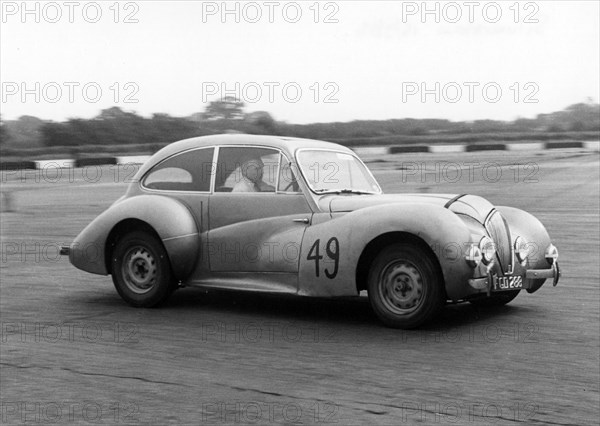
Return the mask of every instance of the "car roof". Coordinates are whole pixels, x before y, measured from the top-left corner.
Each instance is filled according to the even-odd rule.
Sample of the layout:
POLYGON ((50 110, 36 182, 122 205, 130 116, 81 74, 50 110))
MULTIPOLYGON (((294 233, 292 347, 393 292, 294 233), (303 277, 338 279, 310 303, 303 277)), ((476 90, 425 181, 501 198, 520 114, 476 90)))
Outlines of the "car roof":
POLYGON ((151 166, 174 154, 191 149, 212 146, 239 145, 246 145, 261 146, 279 149, 293 156, 298 149, 312 148, 331 149, 352 153, 350 149, 338 144, 317 140, 290 137, 280 136, 237 134, 220 134, 191 138, 172 143, 158 151, 146 165, 151 166))

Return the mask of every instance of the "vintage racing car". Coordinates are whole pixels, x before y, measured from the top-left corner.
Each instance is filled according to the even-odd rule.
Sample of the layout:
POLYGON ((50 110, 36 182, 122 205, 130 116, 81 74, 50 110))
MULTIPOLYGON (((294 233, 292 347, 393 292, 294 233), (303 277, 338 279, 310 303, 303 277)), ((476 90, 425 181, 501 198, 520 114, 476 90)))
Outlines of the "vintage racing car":
POLYGON ((328 142, 284 137, 243 135, 218 135, 183 140, 164 147, 142 166, 124 195, 83 230, 71 245, 60 250, 75 267, 94 274, 111 274, 115 287, 123 299, 133 306, 150 307, 164 302, 175 289, 185 286, 294 294, 303 296, 326 297, 356 296, 366 289, 374 312, 388 326, 412 329, 433 317, 446 302, 469 301, 483 306, 509 303, 523 289, 533 294, 549 277, 555 286, 559 279, 558 253, 543 225, 532 215, 516 208, 495 206, 479 196, 436 194, 385 194, 364 163, 348 148, 328 142))

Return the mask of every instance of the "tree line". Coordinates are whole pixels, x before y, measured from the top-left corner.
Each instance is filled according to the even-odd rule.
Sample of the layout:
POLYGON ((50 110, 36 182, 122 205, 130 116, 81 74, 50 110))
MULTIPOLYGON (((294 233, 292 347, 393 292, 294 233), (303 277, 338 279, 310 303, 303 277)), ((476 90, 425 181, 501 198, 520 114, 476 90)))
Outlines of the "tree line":
POLYGON ((95 145, 163 144, 191 137, 230 132, 279 135, 340 141, 362 140, 403 136, 441 138, 458 135, 529 133, 600 132, 600 104, 584 103, 572 105, 564 110, 549 114, 541 114, 532 119, 518 119, 513 121, 479 120, 468 122, 454 122, 443 119, 421 119, 357 120, 349 122, 319 123, 299 125, 276 121, 267 111, 244 113, 244 104, 232 98, 226 98, 209 104, 204 112, 185 117, 175 117, 165 114, 154 114, 150 119, 115 107, 103 110, 93 119, 72 119, 62 122, 45 121, 33 116, 24 116, 12 121, 2 121, 0 127, 0 144, 14 148, 95 145))

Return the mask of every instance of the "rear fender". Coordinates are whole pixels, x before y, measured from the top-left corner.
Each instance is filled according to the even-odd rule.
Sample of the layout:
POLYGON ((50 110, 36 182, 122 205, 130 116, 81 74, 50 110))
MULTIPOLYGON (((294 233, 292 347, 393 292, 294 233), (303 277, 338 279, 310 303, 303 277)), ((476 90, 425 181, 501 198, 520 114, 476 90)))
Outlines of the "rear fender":
POLYGON ((192 214, 184 204, 172 198, 156 195, 142 195, 125 199, 114 204, 93 221, 79 234, 71 245, 70 256, 71 263, 78 268, 91 273, 104 275, 108 274, 106 254, 106 247, 110 233, 126 221, 134 220, 142 222, 151 228, 161 240, 168 254, 173 272, 177 279, 183 280, 190 274, 200 256, 200 243, 197 225, 192 214))

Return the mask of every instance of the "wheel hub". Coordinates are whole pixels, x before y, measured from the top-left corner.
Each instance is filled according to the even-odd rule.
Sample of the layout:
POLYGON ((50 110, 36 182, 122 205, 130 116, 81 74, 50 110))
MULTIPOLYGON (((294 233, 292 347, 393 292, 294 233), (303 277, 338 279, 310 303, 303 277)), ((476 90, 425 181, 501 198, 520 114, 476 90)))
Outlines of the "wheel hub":
POLYGON ((154 257, 145 247, 137 246, 130 249, 125 256, 123 264, 123 277, 128 288, 134 292, 140 294, 150 291, 156 282, 157 269, 154 257))
POLYGON ((380 282, 380 288, 382 292, 382 299, 389 309, 400 314, 406 314, 416 309, 422 300, 423 296, 423 281, 421 273, 412 263, 403 260, 391 262, 385 267, 382 274, 380 282))

